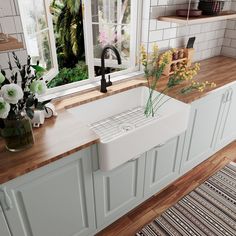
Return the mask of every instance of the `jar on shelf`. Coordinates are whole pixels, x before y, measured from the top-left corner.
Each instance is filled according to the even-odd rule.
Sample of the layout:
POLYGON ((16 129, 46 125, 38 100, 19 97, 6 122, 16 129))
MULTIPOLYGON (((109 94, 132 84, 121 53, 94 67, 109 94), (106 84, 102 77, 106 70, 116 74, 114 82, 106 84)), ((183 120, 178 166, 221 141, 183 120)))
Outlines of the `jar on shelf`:
POLYGON ((177 66, 174 62, 171 66, 171 72, 175 72, 177 70, 177 66))
POLYGON ((178 60, 178 51, 175 49, 173 49, 172 54, 172 59, 173 61, 178 60))
POLYGON ((178 58, 181 59, 185 58, 184 57, 184 50, 182 49, 180 50, 179 50, 178 54, 178 58))

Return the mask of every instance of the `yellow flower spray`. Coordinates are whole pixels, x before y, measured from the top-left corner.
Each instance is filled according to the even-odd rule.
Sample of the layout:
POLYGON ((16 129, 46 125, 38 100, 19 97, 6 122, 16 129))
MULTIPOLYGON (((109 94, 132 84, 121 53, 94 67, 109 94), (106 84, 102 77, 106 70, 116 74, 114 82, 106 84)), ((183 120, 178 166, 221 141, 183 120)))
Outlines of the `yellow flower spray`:
POLYGON ((159 54, 159 50, 157 45, 153 43, 152 49, 152 53, 148 54, 143 44, 140 49, 141 53, 141 64, 143 65, 144 69, 145 76, 147 80, 149 89, 149 95, 145 109, 145 114, 147 117, 151 115, 154 116, 156 111, 169 100, 162 101, 164 97, 166 92, 170 89, 184 82, 188 82, 187 86, 181 89, 180 92, 184 94, 191 92, 195 90, 202 92, 208 87, 214 87, 217 85, 214 83, 210 83, 207 81, 202 83, 194 81, 194 77, 196 76, 200 69, 200 63, 195 63, 193 67, 189 68, 187 67, 186 63, 182 63, 177 69, 174 74, 170 76, 165 88, 155 97, 153 99, 153 92, 157 87, 158 82, 161 78, 161 76, 166 66, 172 61, 173 49, 165 52, 163 54, 159 54))

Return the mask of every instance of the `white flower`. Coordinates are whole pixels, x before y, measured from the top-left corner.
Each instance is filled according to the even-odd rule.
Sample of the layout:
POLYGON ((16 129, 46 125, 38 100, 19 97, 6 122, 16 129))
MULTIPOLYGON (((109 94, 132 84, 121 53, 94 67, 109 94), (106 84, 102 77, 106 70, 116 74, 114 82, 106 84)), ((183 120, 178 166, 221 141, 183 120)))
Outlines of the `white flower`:
POLYGON ((22 89, 19 85, 15 84, 6 84, 8 85, 4 85, 1 89, 1 94, 5 101, 11 104, 17 104, 20 99, 22 99, 24 94, 23 93, 22 89))
POLYGON ((45 93, 47 89, 47 87, 46 83, 42 80, 36 80, 31 83, 30 88, 31 92, 33 92, 35 94, 41 95, 45 93))
POLYGON ((0 71, 0 84, 4 82, 5 81, 5 77, 0 71))
POLYGON ((0 118, 3 119, 7 118, 8 115, 10 110, 10 106, 1 96, 0 98, 0 118))

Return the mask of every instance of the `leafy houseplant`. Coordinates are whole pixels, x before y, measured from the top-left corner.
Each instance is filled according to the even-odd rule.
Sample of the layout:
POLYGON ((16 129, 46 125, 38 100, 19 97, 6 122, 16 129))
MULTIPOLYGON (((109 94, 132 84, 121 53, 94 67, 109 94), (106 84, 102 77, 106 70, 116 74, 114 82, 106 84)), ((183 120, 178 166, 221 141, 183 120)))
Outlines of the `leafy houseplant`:
POLYGON ((148 55, 148 54, 144 46, 141 46, 141 62, 144 68, 144 72, 148 83, 149 91, 149 96, 146 105, 145 110, 145 114, 147 117, 154 116, 158 109, 165 104, 169 100, 164 100, 165 94, 169 89, 173 88, 178 85, 185 83, 185 87, 180 90, 180 93, 184 94, 189 93, 195 90, 202 92, 208 87, 214 87, 217 85, 214 83, 209 83, 208 81, 200 83, 195 81, 194 78, 197 74, 200 69, 200 65, 197 63, 191 68, 187 68, 187 65, 184 63, 180 65, 168 79, 166 84, 163 90, 159 94, 154 96, 154 92, 158 86, 159 82, 163 79, 162 74, 166 66, 166 65, 170 63, 172 59, 173 53, 172 51, 168 51, 160 55, 157 45, 153 45, 152 53, 148 55))
POLYGON ((42 73, 44 72, 44 68, 40 67, 38 63, 35 65, 31 65, 31 58, 32 57, 28 56, 26 65, 21 65, 19 59, 13 51, 13 57, 18 70, 14 71, 11 62, 9 62, 9 67, 11 74, 9 78, 7 78, 5 70, 1 70, 0 75, 0 125, 1 135, 5 140, 6 144, 6 148, 11 151, 19 151, 29 147, 34 144, 34 140, 31 123, 30 119, 32 119, 34 115, 34 109, 43 110, 45 104, 49 101, 43 102, 39 102, 37 96, 44 94, 47 88, 45 81, 41 77, 42 73))

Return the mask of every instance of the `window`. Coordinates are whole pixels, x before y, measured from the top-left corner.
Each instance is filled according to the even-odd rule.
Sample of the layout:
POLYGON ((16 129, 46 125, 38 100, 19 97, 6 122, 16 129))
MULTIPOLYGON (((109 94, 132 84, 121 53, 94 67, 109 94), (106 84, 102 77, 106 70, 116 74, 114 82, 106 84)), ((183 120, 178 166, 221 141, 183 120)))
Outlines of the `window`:
MULTIPOLYGON (((107 58, 106 65, 114 70, 123 70, 131 67, 135 67, 135 48, 132 48, 132 45, 136 45, 136 32, 131 32, 131 25, 136 28, 134 23, 138 21, 133 16, 137 8, 137 1, 125 0, 93 0, 92 3, 92 30, 93 34, 94 64, 95 68, 100 66, 100 60, 99 60, 102 48, 106 45, 110 44, 116 47, 119 51, 121 55, 122 61, 122 66, 118 66, 116 61, 111 51, 107 58), (131 6, 131 1, 132 3, 132 9, 131 6)), ((100 73, 95 71, 95 75, 100 73)))
POLYGON ((48 0, 18 0, 19 6, 22 22, 24 33, 27 52, 32 58, 32 62, 36 64, 37 61, 39 61, 41 66, 43 66, 47 71, 47 79, 51 79, 57 75, 58 71, 57 60, 54 37, 53 28, 48 6, 49 3, 48 0))
POLYGON ((34 61, 39 60, 41 65, 45 67, 49 73, 46 78, 51 82, 51 87, 60 86, 61 90, 87 83, 95 82, 99 80, 101 63, 100 58, 102 49, 105 45, 110 44, 116 47, 121 55, 123 65, 119 65, 111 50, 106 54, 106 65, 107 69, 106 73, 110 73, 114 76, 125 74, 138 69, 136 57, 137 47, 139 43, 138 31, 139 19, 138 15, 139 11, 138 1, 134 0, 34 0, 18 0, 24 29, 25 39, 28 54, 31 55, 34 61), (59 75, 54 78, 58 69, 59 64, 59 75), (64 87, 59 85, 70 84, 64 87))

